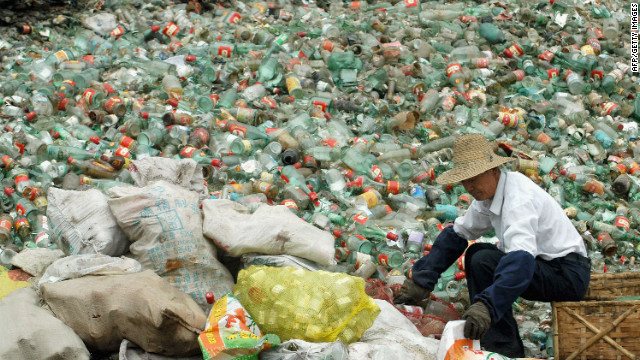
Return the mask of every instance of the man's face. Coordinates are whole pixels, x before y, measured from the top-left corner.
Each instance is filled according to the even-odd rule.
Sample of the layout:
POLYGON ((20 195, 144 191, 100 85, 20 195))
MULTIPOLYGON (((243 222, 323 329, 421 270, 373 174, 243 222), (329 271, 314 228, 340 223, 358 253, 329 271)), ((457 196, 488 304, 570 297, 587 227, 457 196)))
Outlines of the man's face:
POLYGON ((493 168, 482 173, 474 177, 461 182, 467 192, 477 200, 481 201, 482 200, 492 199, 495 194, 500 176, 499 177, 500 172, 497 168, 493 168))

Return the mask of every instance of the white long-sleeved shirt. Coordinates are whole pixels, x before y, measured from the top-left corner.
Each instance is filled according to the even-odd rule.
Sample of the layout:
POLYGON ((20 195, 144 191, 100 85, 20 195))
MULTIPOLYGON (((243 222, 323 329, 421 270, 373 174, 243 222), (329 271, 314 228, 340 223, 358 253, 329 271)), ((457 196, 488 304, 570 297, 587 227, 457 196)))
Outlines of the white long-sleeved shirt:
POLYGON ((561 257, 574 252, 586 257, 587 253, 583 240, 558 203, 545 191, 532 181, 522 174, 517 172, 502 172, 493 199, 478 201, 474 200, 465 214, 454 221, 454 232, 468 240, 476 239, 487 233, 491 228, 495 228, 496 236, 499 240, 498 247, 506 253, 517 250, 527 251, 535 257, 539 256, 545 260, 561 257))

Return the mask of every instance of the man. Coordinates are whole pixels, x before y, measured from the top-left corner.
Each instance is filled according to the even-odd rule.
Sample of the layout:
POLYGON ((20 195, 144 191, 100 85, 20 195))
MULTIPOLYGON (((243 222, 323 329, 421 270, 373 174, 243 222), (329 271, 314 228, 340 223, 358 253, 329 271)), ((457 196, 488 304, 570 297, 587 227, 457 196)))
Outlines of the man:
POLYGON ((454 167, 435 179, 440 185, 460 182, 475 199, 464 215, 456 219, 453 226, 446 227, 436 239, 429 254, 417 261, 412 268, 413 280, 406 279, 400 291, 395 303, 420 303, 428 299, 440 275, 466 250, 465 267, 471 305, 463 315, 466 322, 464 330, 465 338, 480 339, 484 349, 512 357, 525 357, 524 349, 511 308, 513 302, 520 296, 526 299, 540 301, 580 301, 587 290, 590 278, 590 263, 583 240, 557 202, 547 193, 524 175, 516 172, 501 172, 497 166, 515 159, 497 156, 488 141, 479 133, 458 137, 454 143, 454 167), (487 233, 491 228, 495 229, 496 236, 499 240, 498 246, 486 243, 477 243, 468 247, 468 240, 476 239, 487 233))

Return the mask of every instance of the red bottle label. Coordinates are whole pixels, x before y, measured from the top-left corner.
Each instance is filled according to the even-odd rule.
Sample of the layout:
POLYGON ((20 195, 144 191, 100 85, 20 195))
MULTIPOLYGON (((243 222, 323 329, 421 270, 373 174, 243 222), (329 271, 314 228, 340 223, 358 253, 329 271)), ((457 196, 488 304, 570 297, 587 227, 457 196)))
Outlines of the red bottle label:
POLYGON ((180 154, 182 157, 186 157, 191 158, 196 149, 190 146, 186 146, 181 150, 180 154))
POLYGON ((626 231, 629 231, 630 229, 630 220, 627 218, 623 216, 619 216, 615 218, 614 226, 621 228, 622 228, 626 231))
POLYGON ((383 254, 378 254, 378 263, 387 267, 390 267, 388 260, 388 256, 383 254))
POLYGON ((617 107, 619 107, 619 105, 617 103, 613 102, 607 102, 602 105, 603 112, 608 115, 617 107))
POLYGON ((242 138, 246 137, 247 129, 247 127, 236 124, 229 124, 228 127, 229 132, 237 136, 244 137, 242 138))
POLYGON ((358 214, 356 215, 354 215, 352 219, 356 222, 361 224, 364 225, 368 220, 369 219, 365 216, 358 214))
POLYGON ((453 63, 449 65, 448 65, 446 69, 447 77, 450 78, 453 74, 462 72, 461 65, 458 63, 453 63))
POLYGON ((93 100, 97 91, 94 90, 89 88, 85 90, 82 96, 86 103, 90 105, 93 105, 93 100))
POLYGON ((119 103, 123 103, 123 100, 119 97, 111 97, 105 104, 105 111, 106 111, 111 114, 113 114, 113 106, 119 103))
POLYGON ((117 156, 121 156, 127 158, 130 156, 130 151, 127 147, 123 146, 119 146, 114 153, 117 156))
POLYGON ((180 29, 177 25, 172 22, 169 22, 165 27, 162 32, 165 36, 170 37, 174 36, 178 33, 180 29))
POLYGON ((391 194, 398 194, 399 192, 400 186, 398 181, 388 181, 387 184, 387 192, 391 194))
POLYGON ((11 231, 12 227, 12 223, 10 221, 3 219, 4 220, 0 220, 0 228, 3 228, 9 230, 7 231, 11 231))
POLYGON ((380 167, 376 165, 373 165, 372 169, 370 170, 370 174, 371 174, 374 181, 378 182, 382 182, 383 180, 383 175, 382 171, 380 167))
MULTIPOLYGON (((15 224, 16 231, 25 226, 29 226, 30 225, 28 220, 25 218, 21 218, 16 221, 15 224)), ((22 215, 24 215, 23 213, 22 215)))

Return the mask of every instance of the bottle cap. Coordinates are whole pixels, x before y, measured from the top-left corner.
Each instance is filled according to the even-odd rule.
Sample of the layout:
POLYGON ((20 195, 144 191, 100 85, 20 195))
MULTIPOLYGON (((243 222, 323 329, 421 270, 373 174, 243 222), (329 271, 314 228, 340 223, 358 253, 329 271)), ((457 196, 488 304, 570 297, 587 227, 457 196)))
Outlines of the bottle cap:
POLYGON ((388 232, 386 236, 389 239, 395 241, 397 241, 398 237, 398 235, 392 232, 388 232))
POLYGON ((215 297, 213 293, 214 292, 209 291, 207 293, 206 291, 205 297, 208 304, 213 304, 215 301, 215 297))

